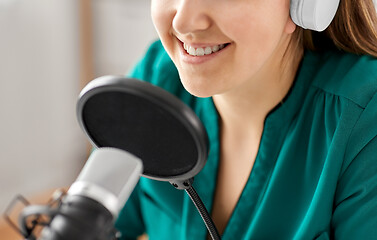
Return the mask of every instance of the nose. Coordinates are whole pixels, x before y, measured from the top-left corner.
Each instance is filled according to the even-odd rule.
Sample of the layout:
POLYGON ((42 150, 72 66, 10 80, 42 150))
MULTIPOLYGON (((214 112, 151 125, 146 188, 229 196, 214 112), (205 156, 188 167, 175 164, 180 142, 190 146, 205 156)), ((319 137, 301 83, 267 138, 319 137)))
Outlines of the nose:
POLYGON ((208 8, 206 5, 207 0, 181 0, 179 5, 177 7, 176 13, 174 17, 172 25, 174 30, 182 35, 199 32, 205 30, 209 28, 211 24, 210 18, 208 14, 208 8))

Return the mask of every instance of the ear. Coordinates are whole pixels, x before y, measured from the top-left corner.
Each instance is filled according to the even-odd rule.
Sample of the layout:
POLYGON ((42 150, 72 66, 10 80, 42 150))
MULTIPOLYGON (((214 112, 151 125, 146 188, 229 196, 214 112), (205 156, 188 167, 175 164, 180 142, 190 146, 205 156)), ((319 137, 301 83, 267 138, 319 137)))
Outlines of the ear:
POLYGON ((293 21, 290 16, 289 16, 286 22, 285 28, 285 32, 288 34, 290 34, 294 32, 297 26, 293 21))

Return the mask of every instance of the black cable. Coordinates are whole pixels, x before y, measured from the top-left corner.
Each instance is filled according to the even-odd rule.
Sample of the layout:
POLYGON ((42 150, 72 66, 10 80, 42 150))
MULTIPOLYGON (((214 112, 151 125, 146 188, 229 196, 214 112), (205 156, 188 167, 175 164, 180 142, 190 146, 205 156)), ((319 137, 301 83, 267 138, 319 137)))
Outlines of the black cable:
POLYGON ((199 196, 193 187, 193 186, 188 187, 190 188, 185 189, 186 193, 188 194, 195 206, 199 212, 207 228, 210 235, 213 240, 221 240, 221 237, 218 231, 209 214, 205 206, 201 200, 199 196))

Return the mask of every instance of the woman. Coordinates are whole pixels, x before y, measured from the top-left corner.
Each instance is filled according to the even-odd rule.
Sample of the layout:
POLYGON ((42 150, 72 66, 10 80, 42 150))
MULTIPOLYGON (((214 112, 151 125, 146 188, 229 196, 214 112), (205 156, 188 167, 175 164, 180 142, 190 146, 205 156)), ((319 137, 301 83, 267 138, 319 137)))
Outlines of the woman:
MULTIPOLYGON (((290 0, 152 0, 152 18, 161 40, 151 46, 143 60, 137 65, 130 75, 162 87, 176 95, 195 110, 207 129, 210 141, 210 151, 206 166, 195 178, 194 186, 209 210, 223 239, 377 239, 377 30, 377 16, 372 0, 341 0, 335 18, 327 29, 320 33, 300 28, 290 18, 290 0)), ((133 239, 146 232, 150 239, 206 239, 207 233, 201 218, 184 192, 175 190, 169 184, 142 178, 119 217, 116 225, 124 239, 133 239)))

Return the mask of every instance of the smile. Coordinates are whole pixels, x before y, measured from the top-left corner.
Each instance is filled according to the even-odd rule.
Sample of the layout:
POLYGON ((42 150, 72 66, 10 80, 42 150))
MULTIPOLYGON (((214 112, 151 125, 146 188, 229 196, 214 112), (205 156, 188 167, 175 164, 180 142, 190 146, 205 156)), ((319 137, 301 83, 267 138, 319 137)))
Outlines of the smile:
POLYGON ((183 43, 183 47, 188 54, 192 56, 200 56, 209 55, 213 53, 215 53, 221 50, 227 46, 229 44, 224 44, 216 45, 212 46, 202 47, 195 48, 185 43, 183 43))

